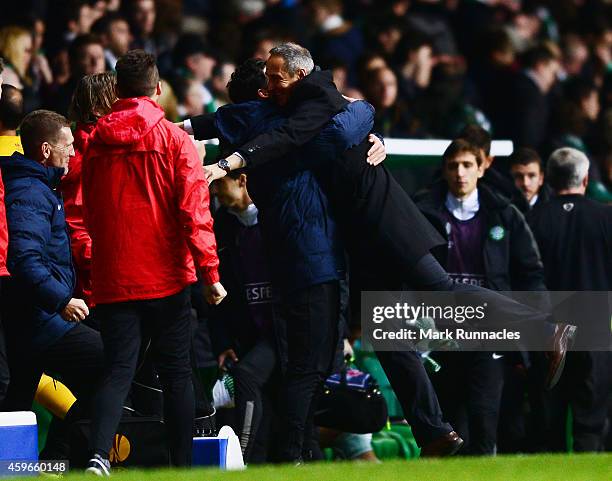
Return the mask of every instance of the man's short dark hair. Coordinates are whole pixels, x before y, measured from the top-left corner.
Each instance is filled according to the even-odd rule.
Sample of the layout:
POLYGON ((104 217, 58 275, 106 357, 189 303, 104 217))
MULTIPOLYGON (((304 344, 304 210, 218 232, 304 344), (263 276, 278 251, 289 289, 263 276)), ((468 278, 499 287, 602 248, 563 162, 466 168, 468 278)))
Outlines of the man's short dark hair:
POLYGON ((79 59, 83 56, 83 52, 86 47, 90 45, 99 45, 103 48, 103 45, 99 37, 93 34, 85 34, 77 36, 70 44, 68 51, 70 65, 74 75, 82 76, 83 73, 78 71, 80 70, 79 63, 79 59))
POLYGON ((482 164, 484 159, 482 157, 479 147, 471 143, 467 139, 459 138, 453 141, 452 141, 443 154, 443 165, 445 165, 448 161, 453 159, 459 155, 463 153, 468 153, 474 155, 478 166, 482 164))
POLYGON ((348 63, 342 59, 336 56, 323 56, 319 59, 318 64, 323 70, 330 70, 339 69, 348 70, 348 63))
POLYGON ((98 35, 102 35, 110 33, 111 26, 117 22, 122 21, 127 23, 127 19, 119 12, 109 12, 99 19, 92 25, 91 30, 92 33, 98 35))
POLYGON ((230 171, 227 175, 228 177, 234 180, 235 180, 239 179, 242 174, 247 174, 247 169, 245 168, 241 168, 230 171))
POLYGON ((20 90, 11 85, 4 85, 2 89, 2 95, 0 98, 0 122, 3 128, 9 130, 16 130, 23 118, 24 112, 23 96, 20 90))
POLYGON ((530 148, 522 147, 515 150, 511 155, 509 159, 510 166, 519 165, 528 165, 532 163, 537 163, 542 171, 543 169, 543 165, 542 160, 539 154, 534 150, 530 148))
POLYGON ((21 141, 25 156, 36 161, 37 151, 42 143, 47 142, 51 144, 56 144, 59 140, 61 129, 70 126, 70 122, 63 116, 55 112, 44 110, 36 110, 25 116, 20 126, 20 131, 21 141))
POLYGON ((551 49, 545 45, 541 44, 533 47, 529 49, 523 54, 522 61, 524 67, 531 69, 535 68, 538 64, 551 62, 552 61, 557 60, 557 58, 551 49))
POLYGON ((118 59, 116 66, 117 82, 117 89, 118 97, 125 98, 146 96, 150 98, 155 92, 160 79, 155 56, 142 50, 131 50, 118 59))
POLYGON ((264 72, 265 62, 259 59, 249 59, 235 69, 231 76, 231 79, 228 84, 228 91, 230 100, 234 103, 240 103, 258 99, 258 90, 267 87, 267 79, 264 72))
POLYGON ((4 69, 4 61, 2 57, 0 57, 0 73, 1 75, 4 69))
POLYGON ((483 150, 484 154, 488 156, 490 155, 491 145, 491 136, 489 132, 480 126, 475 124, 471 124, 464 127, 460 133, 458 137, 462 139, 466 140, 473 145, 483 150))

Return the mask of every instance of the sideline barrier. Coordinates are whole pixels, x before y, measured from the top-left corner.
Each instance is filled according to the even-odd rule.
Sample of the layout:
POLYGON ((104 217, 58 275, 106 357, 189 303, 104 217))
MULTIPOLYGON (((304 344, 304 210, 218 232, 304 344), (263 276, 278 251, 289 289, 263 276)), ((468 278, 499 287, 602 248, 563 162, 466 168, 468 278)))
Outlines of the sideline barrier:
MULTIPOLYGON (((385 138, 385 144, 387 151, 387 158, 384 164, 393 172, 396 179, 410 195, 427 186, 440 165, 442 154, 451 141, 439 139, 411 139, 385 138)), ((509 170, 508 158, 513 152, 513 142, 509 140, 492 140, 491 155, 496 157, 496 164, 503 170, 509 170)), ((599 181, 591 181, 587 189, 587 197, 605 203, 612 203, 612 191, 603 183, 599 181)), ((206 141, 207 157, 205 163, 208 164, 216 162, 218 153, 218 138, 206 141)))
MULTIPOLYGON (((428 161, 432 163, 437 163, 445 150, 451 142, 451 140, 441 139, 411 139, 385 138, 384 140, 388 156, 387 160, 410 163, 411 159, 418 158, 422 161, 428 161)), ((511 155, 513 151, 513 142, 509 140, 493 140, 491 146, 491 155, 498 157, 506 157, 511 155)), ((212 163, 215 157, 218 153, 218 147, 219 143, 218 139, 206 140, 207 164, 212 163)))
MULTIPOLYGON (((388 169, 392 170, 396 179, 409 194, 413 193, 427 186, 441 163, 441 156, 452 140, 438 139, 407 139, 385 138, 385 144, 387 151, 387 158, 384 162, 388 169)), ((491 147, 491 155, 497 157, 496 162, 504 162, 513 151, 513 142, 509 140, 493 140, 491 147)), ((215 163, 219 154, 218 139, 206 140, 206 155, 205 164, 215 163)))

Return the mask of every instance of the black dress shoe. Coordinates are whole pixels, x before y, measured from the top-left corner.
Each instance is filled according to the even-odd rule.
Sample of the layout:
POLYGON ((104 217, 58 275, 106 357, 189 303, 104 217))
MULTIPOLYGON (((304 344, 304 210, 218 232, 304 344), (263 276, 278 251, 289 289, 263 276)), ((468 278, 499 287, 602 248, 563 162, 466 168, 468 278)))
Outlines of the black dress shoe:
POLYGON ((567 352, 570 348, 575 338, 577 327, 572 325, 559 323, 555 325, 555 331, 551 343, 551 350, 546 355, 549 362, 548 370, 545 382, 545 387, 550 390, 557 384, 562 374, 564 368, 567 352))
POLYGON ((463 439, 454 431, 449 433, 434 440, 422 448, 420 456, 423 457, 439 457, 452 456, 461 448, 464 443, 463 439))

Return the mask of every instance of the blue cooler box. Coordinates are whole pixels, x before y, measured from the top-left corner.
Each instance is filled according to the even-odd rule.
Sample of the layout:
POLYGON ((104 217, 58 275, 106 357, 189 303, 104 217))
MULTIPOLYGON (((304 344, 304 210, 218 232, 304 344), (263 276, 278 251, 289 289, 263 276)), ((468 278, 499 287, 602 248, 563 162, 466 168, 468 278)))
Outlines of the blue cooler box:
POLYGON ((207 466, 225 469, 226 467, 228 440, 227 438, 209 437, 199 437, 197 438, 193 438, 192 459, 192 465, 197 466, 207 466))
POLYGON ((36 416, 33 412, 0 412, 0 476, 15 475, 38 475, 38 472, 20 472, 16 473, 9 465, 14 462, 34 462, 38 461, 38 436, 36 416))

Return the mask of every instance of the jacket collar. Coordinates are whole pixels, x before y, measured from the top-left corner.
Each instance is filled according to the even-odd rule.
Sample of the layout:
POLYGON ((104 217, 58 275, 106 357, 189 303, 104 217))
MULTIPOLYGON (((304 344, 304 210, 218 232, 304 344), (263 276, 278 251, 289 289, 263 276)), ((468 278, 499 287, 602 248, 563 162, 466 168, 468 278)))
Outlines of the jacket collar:
POLYGON ((257 225, 258 221, 258 210, 255 205, 256 204, 251 203, 246 209, 242 211, 238 211, 234 209, 228 208, 227 212, 232 215, 244 226, 249 227, 257 225))
POLYGON ((8 181, 23 178, 35 178, 43 182, 52 189, 56 189, 65 173, 64 169, 55 167, 45 166, 33 160, 29 159, 16 151, 11 157, 0 157, 0 166, 2 169, 2 175, 5 181, 8 181))
MULTIPOLYGON (((424 197, 418 203, 420 208, 428 212, 434 213, 438 213, 445 208, 446 198, 448 191, 447 183, 442 179, 435 181, 424 197)), ((480 207, 484 207, 493 210, 505 208, 511 201, 491 190, 486 184, 479 182, 478 187, 478 203, 480 207)))
MULTIPOLYGON (((337 90, 333 81, 333 73, 329 70, 321 70, 316 67, 312 72, 305 76, 303 79, 299 80, 290 97, 287 107, 292 108, 313 93, 312 88, 316 88, 315 92, 320 93, 318 89, 326 89, 337 90)), ((341 94, 337 93, 338 97, 343 100, 341 94)))
POLYGON ((459 199, 450 192, 447 192, 445 201, 445 205, 447 209, 456 219, 464 221, 469 220, 476 216, 480 208, 479 197, 479 190, 477 187, 466 199, 459 199))

